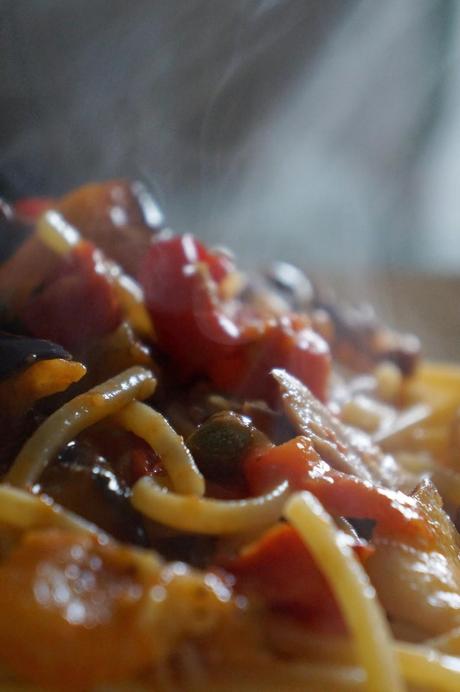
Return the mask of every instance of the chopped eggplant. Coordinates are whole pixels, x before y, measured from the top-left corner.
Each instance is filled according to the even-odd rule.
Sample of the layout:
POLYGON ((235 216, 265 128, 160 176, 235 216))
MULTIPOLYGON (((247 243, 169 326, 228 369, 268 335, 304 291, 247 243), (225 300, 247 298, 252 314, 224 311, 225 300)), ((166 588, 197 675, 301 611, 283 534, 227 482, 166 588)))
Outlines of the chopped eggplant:
POLYGON ((23 368, 31 365, 40 360, 62 359, 67 360, 71 360, 71 355, 62 347, 50 341, 23 336, 19 336, 0 331, 0 380, 12 375, 23 368))
POLYGON ((34 489, 46 494, 60 504, 95 524, 117 539, 145 546, 146 542, 142 519, 132 507, 129 498, 129 488, 119 479, 106 459, 97 453, 91 444, 82 441, 70 442, 59 455, 55 463, 47 468, 41 478, 39 486, 34 489))
POLYGON ((265 272, 265 276, 268 280, 282 295, 294 309, 303 310, 308 310, 311 306, 314 296, 314 290, 312 284, 304 272, 295 266, 285 262, 273 262, 265 272))
POLYGON ((334 327, 334 339, 331 345, 336 356, 343 364, 357 370, 369 370, 382 361, 389 361, 395 364, 403 375, 409 375, 414 372, 420 356, 420 342, 414 335, 396 332, 378 320, 373 309, 367 304, 356 306, 340 304, 325 300, 320 296, 315 297, 315 307, 328 315, 334 327))
POLYGON ((369 370, 382 361, 391 361, 398 367, 403 375, 410 375, 414 371, 420 355, 420 342, 415 336, 397 332, 379 321, 372 308, 369 304, 351 305, 335 300, 334 296, 328 295, 312 284, 304 272, 295 266, 282 262, 275 262, 265 271, 264 276, 267 281, 292 309, 311 313, 315 329, 321 333, 330 344, 337 359, 350 368, 358 370, 369 370))
POLYGON ((6 472, 29 435, 34 431, 41 421, 43 412, 39 412, 38 401, 45 401, 49 404, 53 395, 66 390, 85 375, 86 369, 83 364, 70 360, 70 355, 61 347, 51 342, 27 337, 22 337, 0 332, 0 474, 6 472))

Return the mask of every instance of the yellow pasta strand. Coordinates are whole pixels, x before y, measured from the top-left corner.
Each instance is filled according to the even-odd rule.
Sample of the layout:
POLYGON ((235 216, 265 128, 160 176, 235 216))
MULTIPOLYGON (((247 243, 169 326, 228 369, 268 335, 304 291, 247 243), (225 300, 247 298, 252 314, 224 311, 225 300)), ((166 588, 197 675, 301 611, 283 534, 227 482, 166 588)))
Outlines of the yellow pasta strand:
POLYGON ((143 291, 140 285, 131 277, 124 273, 120 266, 112 262, 105 262, 108 275, 113 283, 113 287, 120 304, 122 312, 134 331, 142 337, 153 340, 155 340, 155 333, 153 324, 148 311, 145 305, 143 291))
POLYGON ((275 522, 280 516, 288 494, 288 483, 284 482, 269 493, 255 498, 239 500, 221 500, 179 495, 161 488, 151 477, 142 477, 132 488, 132 503, 136 509, 152 519, 180 531, 193 532, 213 535, 243 532, 265 527, 275 522))
MULTIPOLYGON (((287 663, 279 660, 272 660, 269 664, 248 660, 247 665, 239 667, 237 662, 231 666, 224 667, 209 678, 208 685, 199 691, 209 690, 213 692, 360 692, 375 690, 366 687, 362 669, 356 667, 334 666, 327 665, 292 662, 287 663)), ((386 688, 386 692, 393 692, 392 688, 386 688)))
POLYGON ((354 640, 358 657, 366 672, 368 689, 374 692, 402 692, 404 687, 391 646, 391 635, 383 613, 378 605, 374 590, 361 566, 354 557, 348 544, 342 540, 342 534, 338 532, 331 519, 320 503, 311 493, 304 492, 294 495, 288 502, 284 511, 285 516, 297 530, 329 582, 341 608, 354 640))
POLYGON ((73 529, 86 533, 99 534, 103 533, 98 527, 66 509, 46 497, 32 495, 28 492, 4 484, 0 484, 0 522, 23 530, 47 527, 55 527, 65 529, 73 529))
POLYGON ((424 643, 429 647, 444 653, 455 656, 460 657, 460 627, 455 627, 455 628, 447 632, 437 636, 424 643))
POLYGON ((38 220, 36 230, 37 237, 49 248, 58 254, 62 255, 66 254, 79 245, 81 241, 81 237, 79 233, 72 225, 67 222, 61 214, 54 210, 48 210, 38 220))
POLYGON ((86 428, 115 413, 136 398, 143 399, 151 395, 155 389, 156 381, 152 373, 142 367, 133 367, 98 386, 74 398, 48 417, 23 446, 5 479, 9 484, 21 487, 33 486, 47 465, 58 452, 61 447, 73 439, 86 428))
POLYGON ((139 402, 132 402, 122 409, 113 419, 116 423, 145 440, 159 456, 171 480, 175 491, 182 494, 190 494, 200 496, 204 494, 205 487, 204 478, 197 468, 190 452, 185 445, 182 438, 174 430, 160 413, 139 402))
POLYGON ((439 692, 458 692, 460 688, 460 658, 442 654, 430 648, 402 643, 397 643, 396 650, 401 668, 408 682, 435 690, 439 692))
MULTIPOLYGON (((402 673, 408 684, 418 685, 437 692, 450 692, 460 690, 460 657, 452 654, 459 649, 460 630, 455 630, 448 634, 421 645, 417 645, 396 641, 392 645, 399 662, 402 673), (445 649, 448 655, 442 653, 441 647, 445 649)), ((270 642, 280 654, 302 660, 315 665, 319 663, 328 664, 333 671, 339 666, 356 666, 356 653, 353 649, 350 639, 306 631, 303 627, 289 621, 274 620, 268 623, 268 633, 270 642)))

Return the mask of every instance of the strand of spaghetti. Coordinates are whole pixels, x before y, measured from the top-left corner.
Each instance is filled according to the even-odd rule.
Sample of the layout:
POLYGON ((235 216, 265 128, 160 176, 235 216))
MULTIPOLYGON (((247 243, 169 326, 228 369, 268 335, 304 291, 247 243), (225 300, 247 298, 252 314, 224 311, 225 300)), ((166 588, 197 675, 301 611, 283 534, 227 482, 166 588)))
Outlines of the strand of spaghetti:
MULTIPOLYGON (((244 692, 253 692, 260 690, 273 692, 283 690, 288 690, 292 692, 332 691, 347 690, 355 692, 368 690, 374 692, 374 688, 367 687, 364 672, 362 668, 354 666, 332 665, 293 661, 285 661, 266 656, 250 655, 241 659, 230 657, 228 661, 220 660, 218 669, 211 672, 207 689, 211 689, 215 692, 244 692)), ((386 692, 393 692, 393 688, 386 688, 386 692)))
POLYGON ((133 367, 69 401, 47 418, 44 422, 32 435, 21 449, 5 479, 9 484, 21 487, 31 486, 35 483, 49 462, 57 453, 61 447, 73 439, 84 429, 115 413, 136 398, 143 399, 151 395, 155 389, 156 381, 152 373, 142 367, 133 367))
POLYGON ((442 654, 431 648, 422 646, 398 642, 395 648, 404 676, 410 684, 431 688, 437 692, 457 692, 460 688, 460 657, 442 654))
POLYGON ((37 237, 49 248, 59 255, 65 255, 78 246, 82 241, 80 234, 72 225, 67 222, 61 214, 54 210, 49 210, 40 216, 37 222, 36 231, 37 237))
POLYGON ((375 592, 365 572, 353 555, 348 543, 342 540, 342 535, 335 527, 332 520, 318 500, 310 492, 302 492, 293 496, 286 505, 284 512, 285 516, 297 530, 329 582, 341 608, 354 640, 358 657, 367 675, 367 687, 374 692, 402 692, 404 687, 392 649, 388 625, 375 597, 375 592))
POLYGON ((327 662, 331 664, 356 665, 356 656, 351 645, 349 638, 330 634, 322 634, 315 631, 307 630, 303 624, 276 615, 264 621, 264 631, 271 648, 282 656, 304 658, 318 662, 327 662))
MULTIPOLYGON (((289 692, 322 691, 326 690, 358 692, 365 689, 365 675, 363 669, 356 665, 344 665, 337 663, 296 660, 284 660, 243 637, 241 640, 229 642, 214 661, 206 660, 202 654, 203 648, 190 644, 188 662, 180 651, 175 654, 173 674, 180 675, 181 688, 196 692, 209 689, 215 692, 233 691, 244 692, 289 690, 289 692)), ((167 680, 167 670, 163 672, 167 680)), ((159 690, 164 688, 158 683, 159 690)))
POLYGON ((455 628, 424 642, 425 645, 440 651, 440 652, 456 656, 460 656, 460 627, 455 627, 455 628))
MULTIPOLYGON (((450 635, 437 638, 418 646, 396 641, 393 648, 396 654, 404 677, 409 684, 418 685, 441 692, 453 692, 460 689, 460 657, 454 655, 454 649, 458 650, 459 630, 453 630, 450 635), (450 643, 452 651, 447 648, 445 654, 439 647, 444 645, 448 648, 450 643)), ((306 631, 300 626, 288 621, 269 621, 267 631, 270 643, 281 655, 306 659, 310 661, 328 663, 331 667, 356 664, 356 655, 348 638, 336 637, 306 631)))
POLYGON ((96 534, 102 533, 96 526, 57 504, 47 497, 41 496, 35 496, 28 492, 5 484, 0 484, 0 522, 21 529, 35 529, 49 526, 66 529, 72 529, 87 533, 96 534))
POLYGON ((132 503, 136 509, 152 519, 180 531, 193 532, 214 535, 242 532, 267 526, 276 521, 280 516, 288 494, 288 483, 284 482, 265 495, 248 499, 227 501, 214 499, 180 495, 162 488, 150 477, 144 477, 135 483, 132 490, 132 503))
POLYGON ((114 421, 126 429, 145 440, 160 457, 163 465, 171 479, 174 490, 178 493, 203 496, 205 488, 204 478, 197 468, 190 452, 185 445, 181 436, 179 436, 160 413, 139 402, 132 402, 114 416, 114 421))

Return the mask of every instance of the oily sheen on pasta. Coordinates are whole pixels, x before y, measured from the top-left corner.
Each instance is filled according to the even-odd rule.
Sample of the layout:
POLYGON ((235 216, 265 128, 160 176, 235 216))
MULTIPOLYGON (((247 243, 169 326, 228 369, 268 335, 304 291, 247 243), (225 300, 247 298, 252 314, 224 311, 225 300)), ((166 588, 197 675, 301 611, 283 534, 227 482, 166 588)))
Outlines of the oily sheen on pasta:
POLYGON ((421 360, 418 339, 382 325, 372 313, 339 303, 320 293, 301 270, 281 262, 246 274, 238 270, 231 254, 165 228, 153 200, 139 183, 119 180, 86 185, 62 197, 2 202, 0 224, 8 252, 0 267, 0 690, 68 690, 77 692, 272 691, 457 691, 460 687, 460 367, 421 360))

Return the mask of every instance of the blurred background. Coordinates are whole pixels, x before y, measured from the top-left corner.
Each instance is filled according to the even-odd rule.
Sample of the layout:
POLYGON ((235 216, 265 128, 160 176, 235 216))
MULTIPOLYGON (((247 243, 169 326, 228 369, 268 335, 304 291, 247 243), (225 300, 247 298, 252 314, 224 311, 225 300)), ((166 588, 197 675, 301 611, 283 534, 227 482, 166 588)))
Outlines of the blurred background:
POLYGON ((0 0, 0 193, 11 198, 34 194, 58 194, 86 181, 123 176, 140 178, 152 189, 173 227, 231 246, 249 263, 277 257, 314 267, 327 266, 349 272, 350 266, 455 273, 460 265, 460 2, 453 0, 141 0, 0 0))

